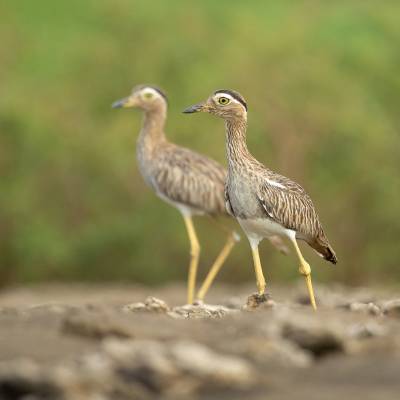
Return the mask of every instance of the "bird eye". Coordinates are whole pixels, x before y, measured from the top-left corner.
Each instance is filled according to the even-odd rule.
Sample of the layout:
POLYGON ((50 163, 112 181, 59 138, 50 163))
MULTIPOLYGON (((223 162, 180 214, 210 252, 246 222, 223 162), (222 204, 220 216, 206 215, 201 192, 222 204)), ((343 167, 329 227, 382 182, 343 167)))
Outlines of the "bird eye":
POLYGON ((231 101, 226 97, 221 97, 218 99, 218 103, 222 105, 226 105, 231 101))
POLYGON ((153 97, 153 93, 149 92, 144 92, 143 95, 143 97, 147 100, 151 99, 153 97))

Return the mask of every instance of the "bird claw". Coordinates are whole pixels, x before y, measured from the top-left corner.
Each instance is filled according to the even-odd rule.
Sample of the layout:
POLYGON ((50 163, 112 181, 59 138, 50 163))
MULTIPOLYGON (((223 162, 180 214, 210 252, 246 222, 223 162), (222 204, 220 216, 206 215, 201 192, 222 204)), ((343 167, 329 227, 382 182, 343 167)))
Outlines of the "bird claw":
POLYGON ((246 304, 246 308, 255 309, 253 308, 258 308, 260 305, 268 302, 272 299, 270 294, 266 292, 265 292, 261 294, 259 293, 254 293, 248 297, 246 304))

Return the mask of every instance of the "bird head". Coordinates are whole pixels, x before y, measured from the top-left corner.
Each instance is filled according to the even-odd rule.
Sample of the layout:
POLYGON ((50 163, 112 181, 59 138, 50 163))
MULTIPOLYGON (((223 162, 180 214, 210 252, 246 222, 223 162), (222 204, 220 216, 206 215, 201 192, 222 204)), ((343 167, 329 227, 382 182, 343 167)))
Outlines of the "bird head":
POLYGON ((141 85, 134 87, 129 96, 117 101, 112 104, 112 108, 139 108, 145 111, 149 111, 157 109, 161 107, 166 107, 167 103, 167 99, 165 94, 158 88, 154 86, 146 85, 141 85))
POLYGON ((226 120, 246 117, 247 113, 247 105, 243 97, 237 92, 232 90, 224 89, 215 91, 205 102, 199 103, 187 108, 182 112, 184 113, 207 112, 218 116, 226 120))

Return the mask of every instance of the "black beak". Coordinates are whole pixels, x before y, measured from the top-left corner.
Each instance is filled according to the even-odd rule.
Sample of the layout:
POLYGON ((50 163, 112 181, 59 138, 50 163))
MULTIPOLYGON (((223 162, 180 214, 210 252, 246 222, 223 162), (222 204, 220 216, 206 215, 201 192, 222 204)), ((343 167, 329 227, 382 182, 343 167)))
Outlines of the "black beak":
POLYGON ((124 106, 127 102, 128 98, 124 98, 114 102, 111 107, 114 109, 116 108, 120 108, 124 107, 124 106))
POLYGON ((189 107, 184 110, 183 113, 194 113, 199 112, 204 110, 204 104, 200 103, 189 107))

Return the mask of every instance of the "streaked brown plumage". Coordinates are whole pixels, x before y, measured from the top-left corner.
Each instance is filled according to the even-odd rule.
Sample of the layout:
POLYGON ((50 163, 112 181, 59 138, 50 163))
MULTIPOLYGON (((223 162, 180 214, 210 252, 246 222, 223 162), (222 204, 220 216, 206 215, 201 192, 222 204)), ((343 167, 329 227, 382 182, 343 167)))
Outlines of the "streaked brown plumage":
POLYGON ((146 183, 162 198, 178 207, 180 206, 188 208, 194 214, 201 214, 205 213, 213 215, 226 214, 223 192, 226 176, 226 170, 219 164, 210 158, 183 147, 177 145, 167 140, 164 129, 167 115, 167 103, 165 94, 159 89, 149 85, 140 85, 133 88, 132 95, 127 98, 114 103, 113 107, 141 107, 144 112, 144 121, 137 142, 137 158, 140 171, 146 183))
MULTIPOLYGON (((167 100, 165 94, 157 88, 145 85, 141 85, 134 88, 131 95, 113 104, 113 108, 124 107, 140 107, 144 112, 143 125, 137 141, 137 158, 140 171, 146 183, 155 191, 157 195, 180 211, 184 219, 190 242, 191 250, 191 257, 188 278, 188 291, 187 300, 189 304, 193 302, 197 269, 200 253, 200 247, 192 220, 192 214, 224 214, 225 210, 222 190, 226 175, 224 169, 214 161, 205 156, 200 155, 188 149, 177 146, 166 139, 164 129, 167 113, 167 100)), ((236 237, 232 234, 213 266, 214 270, 219 269, 233 246, 236 237)), ((211 283, 210 281, 203 290, 203 296, 211 283)))
MULTIPOLYGON (((188 302, 191 303, 193 299, 193 293, 200 248, 192 221, 192 215, 205 214, 214 216, 221 215, 227 215, 224 196, 224 187, 226 179, 226 171, 220 164, 206 156, 175 144, 167 140, 164 130, 167 113, 167 100, 165 94, 158 88, 146 85, 139 85, 134 88, 130 96, 114 103, 113 108, 126 107, 140 107, 144 112, 143 124, 137 142, 137 158, 140 171, 146 183, 155 191, 158 196, 178 209, 183 215, 191 244, 191 265, 189 271, 188 296, 188 302)), ((211 269, 198 294, 199 300, 203 298, 223 262, 229 253, 237 236, 232 233, 229 237, 227 242, 211 269)), ((286 253, 286 246, 277 238, 272 238, 273 245, 286 253)))
MULTIPOLYGON (((223 167, 213 160, 188 149, 181 147, 169 142, 164 142, 159 144, 156 149, 155 154, 151 155, 151 159, 154 163, 150 168, 151 179, 149 183, 157 193, 161 194, 170 200, 190 207, 194 213, 215 215, 226 214, 225 203, 223 194, 223 190, 226 178, 226 172, 223 167)), ((142 168, 148 165, 146 160, 143 164, 142 168)))
MULTIPOLYGON (((260 204, 257 212, 249 214, 247 210, 238 209, 236 214, 233 210, 233 215, 238 218, 261 218, 267 216, 287 229, 296 231, 296 238, 304 240, 327 260, 335 264, 338 260, 324 232, 318 216, 310 197, 300 185, 286 177, 272 171, 258 161, 243 147, 239 153, 237 149, 241 147, 237 142, 245 143, 243 139, 238 139, 239 132, 228 122, 229 135, 229 153, 234 161, 230 163, 234 172, 229 175, 239 174, 247 180, 254 189, 256 197, 260 204)), ((228 190, 226 194, 227 199, 229 195, 228 190)))
POLYGON ((304 240, 325 259, 333 263, 337 262, 336 256, 326 237, 311 199, 300 185, 283 176, 276 173, 267 168, 252 156, 246 145, 247 107, 245 100, 239 93, 229 90, 218 90, 206 102, 189 108, 184 111, 188 113, 203 111, 217 115, 225 120, 226 140, 226 147, 228 163, 228 173, 225 191, 226 206, 231 215, 236 217, 249 239, 252 249, 259 291, 261 295, 265 288, 265 284, 258 253, 258 244, 264 238, 276 234, 290 239, 294 246, 300 262, 300 272, 305 276, 312 306, 316 308, 311 279, 311 268, 302 256, 297 244, 296 239, 304 240))

